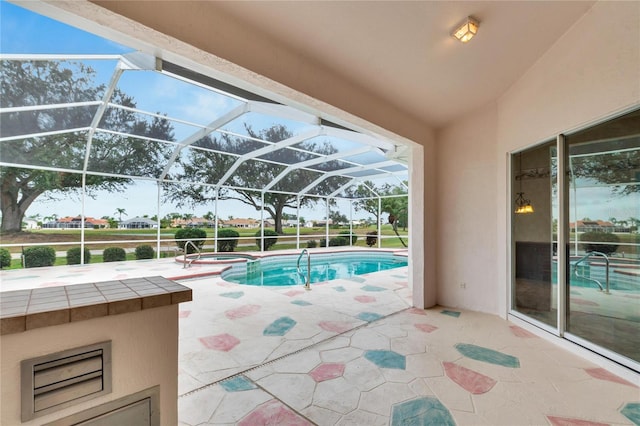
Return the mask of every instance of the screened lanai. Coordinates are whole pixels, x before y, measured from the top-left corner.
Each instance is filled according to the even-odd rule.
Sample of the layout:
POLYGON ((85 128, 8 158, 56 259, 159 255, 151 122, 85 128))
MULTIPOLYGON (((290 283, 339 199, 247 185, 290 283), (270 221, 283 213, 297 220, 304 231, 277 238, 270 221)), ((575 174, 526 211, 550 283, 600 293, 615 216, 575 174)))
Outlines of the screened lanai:
MULTIPOLYGON (((80 228, 80 244, 85 245, 85 229, 102 227, 89 208, 97 197, 108 197, 134 184, 144 187, 145 198, 131 201, 146 203, 157 230, 155 241, 159 256, 163 237, 161 220, 168 210, 178 207, 188 211, 196 206, 207 206, 210 214, 214 251, 218 248, 218 235, 224 203, 233 200, 242 202, 259 216, 261 238, 269 225, 280 231, 285 218, 296 217, 286 223, 297 227, 295 247, 300 248, 301 209, 312 209, 315 215, 324 219, 324 244, 328 246, 331 210, 338 210, 352 234, 354 206, 373 213, 377 226, 377 246, 382 244, 381 225, 383 211, 399 220, 407 215, 406 207, 389 207, 388 199, 402 199, 407 206, 408 188, 407 148, 376 135, 360 133, 290 106, 284 105, 172 63, 138 52, 124 52, 115 54, 1 54, 2 91, 0 114, 0 163, 3 189, 2 232, 22 229, 30 205, 38 196, 61 200, 73 199, 74 227, 80 228)), ((117 210, 124 211, 126 206, 114 205, 117 210)))

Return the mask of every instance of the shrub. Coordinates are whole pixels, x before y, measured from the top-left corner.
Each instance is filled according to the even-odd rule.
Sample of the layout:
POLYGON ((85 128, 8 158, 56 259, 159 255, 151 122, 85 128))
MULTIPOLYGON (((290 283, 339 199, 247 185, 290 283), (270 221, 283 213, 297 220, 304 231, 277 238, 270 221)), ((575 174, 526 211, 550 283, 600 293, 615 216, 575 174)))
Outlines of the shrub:
MULTIPOLYGON (((277 243, 278 239, 278 233, 274 231, 269 229, 264 229, 264 250, 267 251, 271 247, 277 243)), ((255 233, 256 238, 256 244, 259 249, 261 248, 261 230, 255 233)))
POLYGON ((377 244, 377 231, 370 231, 372 232, 368 232, 366 238, 366 242, 367 246, 371 247, 377 244))
POLYGON ((317 247, 317 243, 318 244, 316 240, 308 240, 307 243, 307 248, 313 248, 317 247))
POLYGON ((148 245, 141 245, 136 247, 135 252, 135 257, 137 260, 148 259, 154 259, 155 257, 155 251, 152 246, 148 245))
POLYGON ((11 264, 11 254, 8 250, 4 248, 0 248, 0 269, 5 267, 9 267, 11 264))
POLYGON ((329 240, 329 246, 332 247, 341 246, 345 246, 349 244, 349 242, 348 238, 340 237, 334 237, 329 240))
POLYGON ((589 241, 581 245, 586 252, 597 251, 609 255, 617 250, 619 244, 605 244, 608 243, 619 243, 619 238, 616 234, 601 232, 586 232, 579 236, 581 241, 589 241))
POLYGON ((49 266, 53 266, 55 262, 56 256, 55 250, 51 247, 44 246, 42 247, 32 247, 24 249, 23 254, 25 267, 28 268, 34 267, 49 266))
POLYGON ((354 234, 349 231, 342 231, 340 232, 339 233, 339 237, 340 236, 348 240, 349 240, 349 236, 351 239, 351 244, 354 245, 356 244, 358 238, 356 234, 354 234))
MULTIPOLYGON (((67 264, 70 265, 81 264, 81 251, 80 247, 76 247, 68 250, 66 256, 67 264)), ((85 247, 84 250, 84 264, 90 264, 91 254, 89 249, 85 247)))
POLYGON ((108 247, 103 252, 103 261, 107 262, 126 261, 126 253, 124 249, 119 247, 108 247))
MULTIPOLYGON (((177 246, 183 250, 185 250, 185 246, 188 241, 191 241, 200 251, 204 244, 206 236, 206 231, 202 229, 196 228, 181 228, 176 232, 174 237, 176 241, 177 246)), ((197 251, 190 243, 186 250, 186 254, 190 254, 197 251)))
POLYGON ((218 231, 218 251, 223 252, 233 252, 238 244, 239 233, 232 229, 222 229, 218 231))

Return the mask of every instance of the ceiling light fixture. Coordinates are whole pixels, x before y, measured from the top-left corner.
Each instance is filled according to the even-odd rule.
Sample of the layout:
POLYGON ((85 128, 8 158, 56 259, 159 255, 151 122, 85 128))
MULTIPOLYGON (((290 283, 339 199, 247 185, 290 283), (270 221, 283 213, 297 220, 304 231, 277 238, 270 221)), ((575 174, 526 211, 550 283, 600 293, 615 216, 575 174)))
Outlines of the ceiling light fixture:
POLYGON ((479 26, 479 21, 472 17, 468 16, 463 23, 457 26, 455 30, 450 34, 456 39, 463 43, 467 43, 477 34, 479 26))

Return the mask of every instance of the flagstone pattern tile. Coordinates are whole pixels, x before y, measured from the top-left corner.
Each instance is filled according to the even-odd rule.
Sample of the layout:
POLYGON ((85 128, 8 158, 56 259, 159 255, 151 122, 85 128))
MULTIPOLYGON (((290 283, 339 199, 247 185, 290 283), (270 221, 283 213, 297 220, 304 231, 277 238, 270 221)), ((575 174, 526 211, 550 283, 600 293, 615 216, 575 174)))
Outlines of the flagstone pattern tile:
POLYGON ((640 402, 636 402, 632 403, 628 403, 622 408, 621 413, 630 420, 636 425, 640 425, 640 402))
POLYGON ((428 425, 455 426, 455 422, 452 417, 449 411, 438 399, 431 397, 424 397, 394 405, 392 411, 391 425, 428 425))
MULTIPOLYGON (((378 293, 365 309, 354 298, 368 296, 367 291, 344 280, 338 284, 346 290, 340 293, 331 285, 317 287, 294 298, 310 305, 292 303, 288 294, 293 288, 269 289, 259 288, 255 295, 246 290, 241 302, 235 305, 210 303, 207 307, 218 315, 204 315, 221 335, 224 329, 242 341, 229 352, 207 351, 216 359, 209 362, 192 354, 187 341, 197 335, 185 324, 181 328, 181 375, 192 377, 199 383, 214 383, 208 387, 187 394, 189 380, 183 380, 180 402, 180 421, 189 426, 215 424, 306 424, 328 425, 451 424, 565 424, 570 425, 633 424, 637 388, 614 376, 610 379, 598 371, 598 367, 585 361, 576 368, 566 368, 577 361, 555 345, 531 335, 522 328, 489 315, 438 308, 424 310, 409 307, 405 300, 407 290, 385 275, 378 280, 373 273, 366 284, 389 289, 378 293), (204 421, 188 423, 182 415, 187 400, 217 388, 221 389, 202 410, 204 421), (285 315, 297 324, 282 336, 262 336, 263 329, 285 315), (261 309, 253 315, 232 320, 223 313, 248 304, 260 305, 261 309), (604 396, 598 383, 604 381, 616 390, 604 396), (585 400, 599 401, 591 410, 585 408, 585 400), (243 389, 252 385, 248 390, 227 391, 223 388, 243 389), (215 381, 238 374, 230 381, 215 381), (443 309, 456 315, 443 314, 443 309)), ((203 311, 190 306, 193 313, 184 321, 191 321, 203 311)), ((199 286, 194 282, 194 304, 198 303, 199 286)))
POLYGON ((518 358, 492 349, 470 344, 459 343, 454 346, 463 355, 472 359, 511 368, 518 368, 520 365, 518 358))
POLYGON ((263 331, 263 335, 268 336, 283 336, 289 332, 296 324, 296 321, 289 317, 280 317, 272 323, 266 327, 263 331))
MULTIPOLYGON (((193 300, 180 305, 179 339, 178 404, 180 425, 282 424, 355 425, 421 424, 498 425, 546 424, 580 426, 640 424, 640 398, 637 379, 621 378, 513 324, 490 315, 441 307, 426 309, 411 308, 411 288, 407 284, 407 267, 360 277, 363 281, 337 280, 313 286, 310 292, 298 287, 249 287, 227 282, 216 276, 181 281, 192 290, 193 300), (405 357, 405 369, 379 367, 364 356, 372 351, 390 351, 405 357), (263 336, 264 329, 284 316, 297 323, 282 336, 263 336), (460 344, 483 348, 484 359, 476 359, 460 353, 460 344), (224 314, 244 312, 250 304, 261 308, 248 316, 224 314), (494 364, 491 350, 506 356, 510 361, 494 364), (387 291, 366 291, 366 286, 381 287, 387 291)), ((31 288, 35 279, 40 288, 91 282, 88 273, 103 280, 149 276, 149 263, 137 270, 131 264, 96 264, 62 270, 58 267, 21 271, 1 271, 3 291, 31 288)), ((214 268, 194 265, 187 272, 170 259, 153 265, 154 274, 169 278, 184 274, 201 274, 214 268)), ((579 297, 590 301, 590 289, 581 289, 579 297)), ((635 304, 638 298, 625 298, 635 304)), ((582 304, 584 310, 592 305, 582 304)))

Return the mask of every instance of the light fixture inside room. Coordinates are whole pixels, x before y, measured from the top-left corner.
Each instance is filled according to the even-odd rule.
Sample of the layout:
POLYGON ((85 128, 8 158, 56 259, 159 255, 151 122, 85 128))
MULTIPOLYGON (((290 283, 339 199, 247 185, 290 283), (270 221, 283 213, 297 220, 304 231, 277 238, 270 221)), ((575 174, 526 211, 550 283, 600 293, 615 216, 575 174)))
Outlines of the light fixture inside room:
POLYGON ((469 15, 461 24, 456 27, 456 29, 450 34, 455 38, 461 42, 466 43, 469 41, 477 34, 479 25, 479 21, 469 15))
POLYGON ((516 206, 515 213, 517 214, 521 214, 532 213, 535 211, 534 210, 530 202, 530 200, 524 198, 524 194, 523 192, 519 192, 515 202, 516 206))
POLYGON ((515 201, 515 214, 524 214, 533 213, 534 210, 529 199, 524 198, 524 192, 522 192, 522 181, 523 177, 522 168, 522 152, 519 155, 519 171, 515 179, 519 181, 519 188, 520 192, 517 193, 517 197, 515 201))

